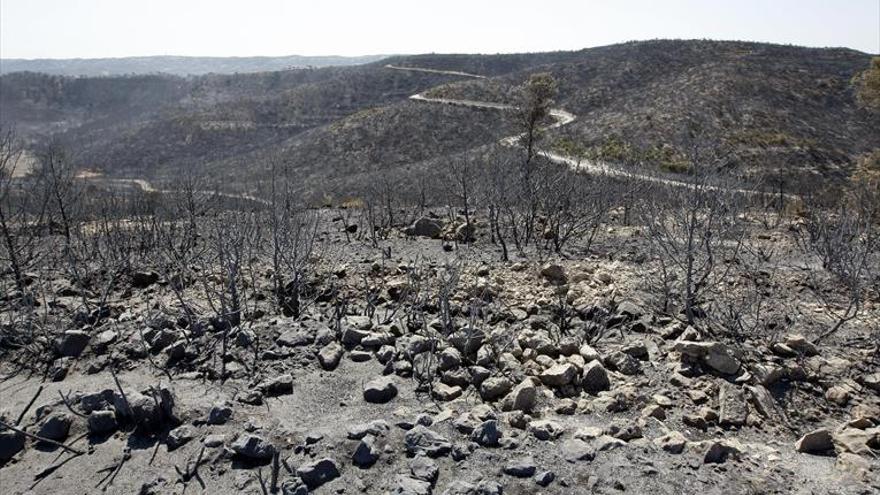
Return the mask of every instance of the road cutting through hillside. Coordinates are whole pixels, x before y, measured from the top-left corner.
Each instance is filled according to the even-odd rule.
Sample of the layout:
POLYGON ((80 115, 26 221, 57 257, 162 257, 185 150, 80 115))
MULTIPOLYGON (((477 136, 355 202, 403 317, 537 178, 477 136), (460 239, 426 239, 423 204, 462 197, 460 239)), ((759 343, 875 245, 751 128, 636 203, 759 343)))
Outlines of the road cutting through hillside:
MULTIPOLYGON (((580 170, 590 174, 603 175, 676 187, 695 187, 695 183, 628 171, 604 162, 593 161, 548 151, 538 151, 538 154, 555 163, 567 165, 573 169, 580 170)), ((409 100, 426 103, 489 109, 504 111, 515 111, 516 107, 509 104, 462 99, 439 98, 426 96, 421 93, 410 95, 409 100)), ((458 71, 399 66, 388 64, 385 68, 396 70, 448 75, 480 79, 487 79, 487 76, 458 71)), ((554 119, 553 123, 542 128, 544 130, 550 130, 570 124, 577 119, 577 115, 560 108, 550 108, 549 115, 554 119)), ((723 191, 748 195, 766 194, 761 191, 738 188, 728 188, 720 186, 702 184, 702 188, 712 191, 723 191)), ((523 133, 502 138, 499 142, 505 146, 514 146, 521 140, 523 133)), ((785 194, 789 199, 797 196, 785 194)))

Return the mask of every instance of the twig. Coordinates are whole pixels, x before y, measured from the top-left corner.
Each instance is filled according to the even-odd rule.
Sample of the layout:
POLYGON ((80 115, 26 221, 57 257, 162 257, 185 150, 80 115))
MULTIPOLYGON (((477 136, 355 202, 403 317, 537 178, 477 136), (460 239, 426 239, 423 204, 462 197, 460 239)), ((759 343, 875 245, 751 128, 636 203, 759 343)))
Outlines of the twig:
POLYGON ((262 476, 262 468, 259 468, 256 474, 258 480, 260 485, 261 490, 263 494, 264 495, 269 495, 265 482, 262 476))
POLYGON ((270 486, 270 490, 272 494, 278 493, 278 480, 280 468, 279 463, 280 456, 280 452, 276 450, 273 455, 272 461, 271 482, 270 486))
POLYGON ((130 447, 125 447, 122 456, 119 461, 115 466, 108 466, 108 467, 98 471, 99 472, 106 471, 110 471, 106 476, 95 485, 96 489, 98 487, 106 481, 106 485, 100 490, 105 491, 111 485, 120 471, 124 464, 131 456, 131 451, 130 447))
POLYGON ((29 410, 40 395, 44 388, 41 384, 35 394, 26 406, 21 412, 16 421, 14 422, 17 427, 21 422, 28 410, 29 410))
POLYGON ((82 454, 74 454, 69 457, 63 461, 57 464, 54 464, 44 469, 38 473, 34 477, 35 481, 30 487, 29 489, 32 490, 43 480, 56 471, 64 465, 70 461, 80 456, 82 454))
POLYGON ((73 409, 72 405, 69 402, 68 398, 64 396, 62 392, 59 390, 58 392, 62 400, 62 401, 69 411, 75 415, 84 418, 88 418, 88 416, 87 415, 77 411, 73 409))
POLYGON ((128 419, 132 417, 132 413, 131 409, 130 404, 117 376, 112 366, 109 369, 116 385, 123 399, 125 408, 125 415, 128 419))
POLYGON ((72 453, 80 455, 84 454, 84 452, 78 450, 68 446, 62 443, 32 434, 25 431, 14 426, 9 425, 1 421, 0 422, 0 427, 6 428, 24 435, 32 439, 43 442, 51 444, 59 447, 72 453))

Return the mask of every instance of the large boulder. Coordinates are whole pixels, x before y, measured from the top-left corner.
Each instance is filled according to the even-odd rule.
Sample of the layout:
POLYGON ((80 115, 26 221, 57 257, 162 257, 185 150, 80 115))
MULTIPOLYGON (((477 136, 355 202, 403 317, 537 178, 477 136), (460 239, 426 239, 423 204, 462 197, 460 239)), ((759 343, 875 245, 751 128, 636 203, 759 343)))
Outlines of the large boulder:
POLYGON ((834 450, 834 442, 832 432, 826 428, 822 428, 808 433, 801 437, 796 443, 795 447, 798 452, 813 454, 823 454, 834 450))
POLYGON ((441 224, 435 220, 425 217, 420 217, 411 224, 411 225, 404 229, 404 233, 409 236, 425 237, 432 238, 439 238, 443 230, 443 228, 441 224))

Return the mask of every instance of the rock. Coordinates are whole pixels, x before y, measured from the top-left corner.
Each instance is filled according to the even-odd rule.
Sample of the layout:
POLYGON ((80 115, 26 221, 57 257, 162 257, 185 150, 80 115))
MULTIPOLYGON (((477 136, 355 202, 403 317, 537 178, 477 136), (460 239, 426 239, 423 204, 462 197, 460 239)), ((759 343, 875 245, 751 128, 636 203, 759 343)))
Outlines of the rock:
POLYGON ((343 347, 338 342, 333 342, 321 348, 318 352, 317 357, 322 368, 329 371, 335 369, 338 365, 343 355, 344 351, 343 347))
POLYGON ((88 419, 88 429, 91 434, 104 434, 115 430, 117 426, 116 415, 114 411, 110 410, 99 410, 90 412, 88 419))
POLYGON ((235 398, 238 402, 250 405, 263 405, 263 393, 259 390, 250 389, 246 389, 242 390, 236 394, 235 398))
POLYGON ((335 461, 331 458, 322 458, 302 465, 296 470, 298 475, 311 491, 322 485, 339 477, 340 474, 335 461))
POLYGON ((9 460, 19 452, 24 449, 26 438, 24 434, 10 430, 0 431, 0 461, 4 462, 9 460))
POLYGON ((502 402, 501 407, 502 411, 517 411, 530 412, 535 406, 537 398, 537 389, 536 384, 533 378, 527 378, 519 384, 506 396, 502 402))
POLYGON ((166 444, 169 451, 172 451, 182 446, 190 441, 195 437, 191 427, 187 425, 183 425, 170 431, 169 432, 166 438, 166 444))
POLYGON ((605 363, 608 367, 625 375, 635 375, 641 372, 641 366, 638 360, 630 355, 621 351, 617 351, 608 356, 605 360, 605 363))
POLYGON ((814 356, 819 354, 818 348, 811 342, 806 339, 803 335, 794 334, 786 337, 785 344, 790 348, 801 354, 808 356, 814 356))
POLYGON ((411 225, 404 229, 404 234, 410 236, 433 238, 439 238, 443 230, 441 224, 435 220, 425 217, 420 217, 414 221, 411 225))
POLYGON ((406 451, 410 455, 426 455, 430 457, 438 457, 448 454, 452 449, 452 445, 446 438, 435 432, 421 425, 417 425, 411 430, 407 432, 404 439, 406 451))
POLYGON ((97 353, 104 353, 112 343, 116 341, 119 333, 111 329, 101 331, 91 342, 92 350, 97 353))
POLYGON ((70 414, 60 412, 49 415, 43 422, 37 434, 40 437, 52 440, 61 441, 67 438, 72 421, 70 414))
POLYGON ((876 480, 876 474, 872 473, 872 464, 867 458, 847 452, 843 452, 838 455, 835 465, 836 469, 849 473, 858 479, 864 482, 868 482, 872 480, 876 480))
POLYGON ((638 319, 644 314, 644 310, 637 304, 631 300, 623 300, 618 304, 617 309, 617 313, 629 319, 638 319))
POLYGON ((839 406, 845 406, 849 402, 850 398, 850 393, 848 388, 841 386, 838 385, 830 387, 825 394, 825 398, 829 401, 839 406))
POLYGON ((711 441, 709 447, 704 455, 704 463, 712 463, 716 464, 725 462, 731 457, 735 458, 741 455, 741 451, 735 443, 723 441, 711 441))
POLYGON ((144 289, 158 282, 160 277, 157 273, 150 271, 136 271, 131 274, 131 284, 133 288, 144 289))
POLYGON ((445 371, 457 368, 461 365, 462 359, 461 353, 455 347, 448 347, 438 354, 438 367, 439 371, 445 371))
POLYGON ((830 431, 826 428, 822 428, 808 433, 801 437, 795 444, 796 451, 803 453, 816 454, 824 454, 834 449, 833 437, 830 431))
POLYGON ((684 340, 678 340, 674 346, 674 350, 699 361, 718 372, 727 375, 732 375, 737 373, 740 368, 740 364, 734 355, 733 351, 725 345, 717 342, 703 342, 684 340))
POLYGON ((386 421, 382 420, 375 420, 368 423, 357 425, 350 427, 347 433, 347 438, 354 440, 359 440, 368 435, 376 437, 385 435, 390 431, 390 427, 386 421))
POLYGON ((511 461, 503 467, 503 472, 508 475, 521 478, 525 478, 533 476, 537 470, 536 461, 531 457, 523 457, 511 461))
POLYGON ((663 449, 663 450, 672 454, 681 454, 684 450, 687 444, 687 440, 684 435, 676 431, 671 431, 666 434, 653 440, 653 443, 663 449))
POLYGON ((543 371, 540 376, 541 382, 548 386, 555 387, 561 387, 569 384, 574 380, 578 373, 577 367, 570 363, 564 363, 555 365, 543 371))
POLYGON ((545 441, 558 439, 564 432, 564 428, 559 424, 550 420, 539 420, 537 421, 532 421, 528 427, 529 432, 539 440, 545 441))
POLYGON ((551 283, 555 285, 562 285, 568 282, 568 278, 564 269, 561 265, 557 264, 549 263, 542 266, 540 273, 542 277, 543 277, 551 283))
POLYGON ((276 451, 275 446, 265 440, 261 437, 253 434, 242 434, 229 446, 236 455, 253 460, 262 461, 267 460, 272 458, 276 451))
POLYGON ((588 443, 579 439, 570 439, 563 442, 561 448, 561 452, 564 459, 569 462, 586 461, 591 461, 595 458, 596 452, 594 448, 588 443))
POLYGON ((227 436, 220 434, 213 434, 205 437, 202 442, 206 447, 210 448, 214 448, 222 446, 225 442, 227 436))
POLYGON ((55 348, 59 355, 66 357, 79 357, 85 349, 91 338, 89 334, 83 331, 77 330, 68 330, 61 334, 56 341, 55 348))
POLYGON ((430 495, 432 487, 431 483, 404 475, 397 475, 393 488, 390 493, 392 495, 430 495))
POLYGON ((599 360, 595 360, 587 363, 582 374, 581 382, 584 390, 590 393, 595 393, 610 389, 610 381, 607 372, 599 360))
POLYGON ((262 383, 256 387, 264 394, 269 397, 291 394, 293 393, 293 378, 291 374, 283 374, 262 383))
POLYGON ((432 484, 437 480, 439 473, 439 468, 435 462, 424 456, 416 456, 409 464, 410 470, 413 478, 431 483, 432 484))
POLYGON ((281 488, 282 495, 309 495, 309 489, 301 479, 297 478, 293 478, 286 480, 282 483, 281 488))
POLYGON ((364 468, 372 466, 379 458, 381 451, 377 446, 375 437, 371 435, 366 435, 359 442, 352 456, 352 459, 355 465, 364 468))
POLYGON ((600 360, 600 355, 591 345, 585 344, 580 347, 578 352, 587 364, 595 360, 600 360))
POLYGON ((208 424, 217 425, 225 424, 233 415, 233 409, 227 402, 213 404, 209 411, 207 421, 208 424))
POLYGON ((551 471, 544 471, 537 474, 534 479, 535 483, 542 487, 546 487, 550 485, 555 479, 555 473, 551 471))
POLYGON ((759 385, 745 387, 748 394, 749 402, 757 412, 767 418, 773 418, 777 417, 777 407, 774 399, 765 386, 759 384, 759 385))
POLYGON ((458 386, 450 386, 443 383, 435 383, 432 388, 432 394, 434 398, 440 401, 451 401, 461 396, 463 392, 462 388, 458 386))
POLYGON ((485 421, 475 428, 471 434, 471 440, 485 447, 498 447, 502 435, 498 429, 496 420, 489 420, 485 421))
POLYGON ((276 339, 276 344, 283 347, 298 347, 310 345, 314 342, 314 336, 309 332, 298 328, 296 329, 291 329, 284 332, 276 339))
POLYGON ((483 400, 488 401, 492 401, 502 397, 512 390, 513 385, 507 377, 501 376, 496 376, 485 379, 480 386, 480 394, 483 400))
POLYGON ((745 424, 748 414, 748 407, 743 390, 739 386, 724 382, 720 388, 719 393, 719 423, 723 426, 741 426, 745 424))
POLYGON ((880 448, 880 428, 870 428, 866 429, 850 428, 844 428, 833 433, 833 441, 837 452, 848 452, 854 454, 863 455, 869 457, 873 455, 872 448, 880 448))
POLYGON ((363 397, 366 402, 373 403, 386 403, 393 399, 397 394, 397 388, 392 377, 388 376, 384 376, 370 381, 365 384, 363 390, 363 397))

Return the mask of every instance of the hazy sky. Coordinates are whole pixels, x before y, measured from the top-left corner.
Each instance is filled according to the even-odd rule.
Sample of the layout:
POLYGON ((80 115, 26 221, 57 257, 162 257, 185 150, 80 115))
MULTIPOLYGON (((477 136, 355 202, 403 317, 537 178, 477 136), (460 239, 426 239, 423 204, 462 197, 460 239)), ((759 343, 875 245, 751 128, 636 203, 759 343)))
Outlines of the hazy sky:
POLYGON ((880 53, 880 0, 460 0, 296 0, 0 0, 0 58, 83 58, 147 55, 198 55, 231 56, 300 54, 305 55, 339 54, 344 55, 441 52, 477 52, 488 53, 576 49, 638 39, 667 38, 743 39, 813 46, 844 46, 872 53, 880 53))

